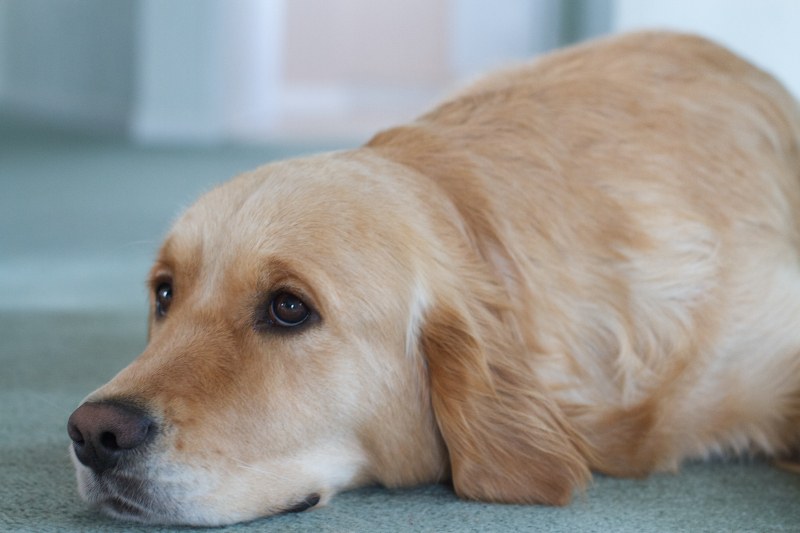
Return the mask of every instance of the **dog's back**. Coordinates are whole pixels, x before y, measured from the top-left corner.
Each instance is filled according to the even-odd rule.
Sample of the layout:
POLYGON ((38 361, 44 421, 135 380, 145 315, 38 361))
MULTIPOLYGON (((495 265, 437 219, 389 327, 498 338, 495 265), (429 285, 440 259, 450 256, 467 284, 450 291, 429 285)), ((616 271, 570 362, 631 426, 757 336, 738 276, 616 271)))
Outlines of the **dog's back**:
POLYGON ((682 458, 727 450, 785 453, 797 440, 800 405, 800 120, 794 100, 774 79, 720 47, 697 37, 653 33, 630 35, 548 56, 543 60, 482 79, 413 124, 378 134, 368 146, 432 178, 461 214, 473 244, 506 284, 515 312, 505 318, 527 344, 530 366, 595 452, 593 467, 613 474, 634 475, 676 466, 682 458))

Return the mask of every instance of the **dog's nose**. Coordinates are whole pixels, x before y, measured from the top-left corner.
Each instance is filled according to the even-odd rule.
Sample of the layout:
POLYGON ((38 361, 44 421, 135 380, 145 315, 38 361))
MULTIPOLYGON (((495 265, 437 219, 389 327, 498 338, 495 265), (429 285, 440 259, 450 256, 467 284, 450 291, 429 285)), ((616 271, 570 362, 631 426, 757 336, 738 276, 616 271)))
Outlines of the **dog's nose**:
POLYGON ((73 412, 68 421, 67 428, 78 460, 98 474, 116 465, 121 458, 139 448, 152 437, 156 429, 156 424, 143 410, 127 403, 118 401, 86 402, 73 412))

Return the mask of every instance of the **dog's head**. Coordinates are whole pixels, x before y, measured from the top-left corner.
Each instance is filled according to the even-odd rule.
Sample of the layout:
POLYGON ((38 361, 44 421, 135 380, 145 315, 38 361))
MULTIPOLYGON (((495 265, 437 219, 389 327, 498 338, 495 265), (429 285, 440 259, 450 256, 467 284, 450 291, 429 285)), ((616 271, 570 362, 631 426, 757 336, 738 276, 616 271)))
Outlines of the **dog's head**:
POLYGON ((511 365, 507 352, 520 350, 501 326, 503 311, 490 303, 498 289, 469 258, 452 204, 433 208, 430 192, 414 172, 362 150, 271 165, 237 178, 205 195, 174 224, 150 273, 150 330, 148 347, 138 359, 86 399, 68 421, 81 496, 115 516, 149 522, 214 525, 324 504, 338 490, 374 482, 395 486, 437 481, 452 474, 456 490, 468 497, 505 501, 565 502, 576 484, 585 479, 586 469, 556 408, 511 365))

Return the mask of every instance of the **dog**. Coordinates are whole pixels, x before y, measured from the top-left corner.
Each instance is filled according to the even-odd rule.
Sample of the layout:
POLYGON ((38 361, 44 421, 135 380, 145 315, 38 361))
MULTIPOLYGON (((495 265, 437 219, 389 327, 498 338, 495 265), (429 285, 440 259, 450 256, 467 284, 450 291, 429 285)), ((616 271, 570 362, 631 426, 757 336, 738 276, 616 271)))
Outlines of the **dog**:
POLYGON ((67 421, 79 491, 84 499, 115 517, 149 523, 219 525, 324 505, 339 491, 371 484, 395 487, 450 481, 458 496, 479 501, 564 505, 591 480, 592 471, 627 478, 674 470, 686 459, 741 454, 785 459, 797 451, 800 434, 800 113, 794 99, 772 77, 703 37, 644 31, 569 48, 479 80, 412 123, 384 131, 360 148, 270 164, 239 176, 204 195, 177 220, 165 240, 150 274, 149 345, 134 362, 88 397, 67 421))

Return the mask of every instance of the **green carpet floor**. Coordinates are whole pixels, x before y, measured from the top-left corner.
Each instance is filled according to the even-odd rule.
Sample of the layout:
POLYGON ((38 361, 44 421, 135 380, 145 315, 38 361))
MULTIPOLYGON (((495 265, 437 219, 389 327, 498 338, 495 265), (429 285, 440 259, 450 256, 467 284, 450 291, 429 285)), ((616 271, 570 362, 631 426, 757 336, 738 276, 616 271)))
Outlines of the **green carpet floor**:
MULTIPOLYGON (((112 521, 86 508, 77 496, 65 428, 67 417, 87 393, 113 375, 143 348, 145 333, 145 273, 161 236, 175 213, 212 184, 260 163, 324 146, 177 148, 142 148, 114 140, 69 136, 30 128, 0 117, 0 531, 63 532, 90 531, 168 531, 112 521)), ((644 480, 621 480, 597 477, 592 487, 567 508, 493 505, 459 501, 446 486, 430 486, 407 490, 362 489, 337 496, 329 506, 306 513, 274 517, 229 527, 223 531, 521 531, 738 532, 800 531, 800 478, 757 461, 687 465, 679 476, 660 475, 644 480)))

